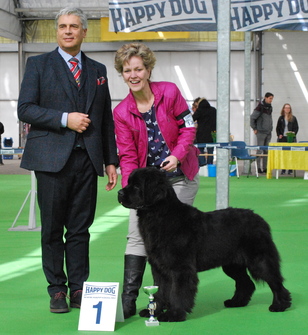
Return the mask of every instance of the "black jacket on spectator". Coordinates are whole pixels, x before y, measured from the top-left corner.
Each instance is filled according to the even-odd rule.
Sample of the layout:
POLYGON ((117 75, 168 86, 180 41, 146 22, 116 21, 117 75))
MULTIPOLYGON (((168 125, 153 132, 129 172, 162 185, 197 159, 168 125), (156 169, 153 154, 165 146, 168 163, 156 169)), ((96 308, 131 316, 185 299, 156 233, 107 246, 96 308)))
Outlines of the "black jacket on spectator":
MULTIPOLYGON (((278 119, 276 129, 277 137, 279 137, 281 135, 285 137, 284 133, 285 127, 285 120, 284 116, 280 116, 278 119)), ((291 122, 290 120, 288 123, 288 131, 296 133, 295 134, 295 135, 297 134, 299 129, 297 120, 295 116, 293 114, 293 118, 291 122)), ((294 139, 294 142, 296 142, 296 136, 294 139)), ((284 142, 282 141, 280 140, 280 142, 284 142)), ((284 141, 286 141, 285 139, 284 141)))
POLYGON ((211 134, 212 131, 216 131, 216 108, 210 105, 210 103, 205 99, 200 102, 196 111, 193 115, 194 122, 195 121, 197 121, 197 124, 196 143, 213 143, 213 140, 211 134))

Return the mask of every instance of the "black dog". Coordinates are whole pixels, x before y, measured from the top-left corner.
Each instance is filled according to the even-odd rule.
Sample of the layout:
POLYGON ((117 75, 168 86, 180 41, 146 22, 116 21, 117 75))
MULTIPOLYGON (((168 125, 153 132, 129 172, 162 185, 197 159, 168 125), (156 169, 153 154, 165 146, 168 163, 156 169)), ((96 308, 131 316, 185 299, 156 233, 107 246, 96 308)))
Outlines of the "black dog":
MULTIPOLYGON (((283 278, 280 271, 280 258, 276 247, 272 239, 270 228, 266 221, 249 209, 230 208, 208 212, 203 212, 179 201, 164 172, 154 168, 136 169, 129 178, 128 185, 118 192, 118 200, 124 207, 136 209, 139 220, 139 229, 145 245, 155 284, 160 287, 154 298, 157 304, 156 314, 159 321, 184 321, 187 313, 192 311, 197 290, 198 279, 197 272, 204 271, 221 266, 224 272, 235 281, 235 292, 233 297, 224 302, 225 307, 242 307, 248 304, 255 289, 255 285, 246 271, 248 270, 253 279, 267 282, 273 294, 273 301, 268 310, 274 312, 281 312, 291 306, 291 297, 289 292, 283 285, 283 278)), ((148 310, 142 310, 139 315, 148 317, 148 310)))

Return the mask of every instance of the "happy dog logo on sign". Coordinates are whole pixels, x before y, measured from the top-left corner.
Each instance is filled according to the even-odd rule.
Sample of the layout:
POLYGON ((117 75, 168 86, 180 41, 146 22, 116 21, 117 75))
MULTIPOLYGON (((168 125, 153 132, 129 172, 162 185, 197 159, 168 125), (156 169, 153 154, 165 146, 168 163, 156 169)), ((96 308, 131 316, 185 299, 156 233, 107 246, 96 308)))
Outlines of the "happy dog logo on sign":
POLYGON ((114 285, 109 286, 105 286, 87 285, 86 283, 85 290, 85 296, 94 295, 100 295, 115 296, 116 290, 116 286, 114 285))
MULTIPOLYGON (((114 32, 176 31, 217 31, 217 23, 216 19, 218 11, 217 1, 209 0, 155 0, 151 1, 147 0, 109 0, 109 31, 114 32)), ((308 9, 307 0, 230 0, 230 8, 231 30, 238 31, 259 31, 273 28, 291 30, 300 30, 307 31, 308 27, 308 9)))

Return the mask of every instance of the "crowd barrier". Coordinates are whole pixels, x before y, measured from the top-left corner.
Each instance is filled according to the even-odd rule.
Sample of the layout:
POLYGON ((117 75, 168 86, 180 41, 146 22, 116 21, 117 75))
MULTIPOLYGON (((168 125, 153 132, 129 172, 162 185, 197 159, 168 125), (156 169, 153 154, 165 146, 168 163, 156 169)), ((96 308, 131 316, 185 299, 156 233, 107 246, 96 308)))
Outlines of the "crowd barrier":
MULTIPOLYGON (((306 146, 296 146, 296 147, 291 145, 289 146, 263 146, 247 145, 246 144, 245 149, 252 150, 281 150, 302 151, 308 151, 308 147, 306 146)), ((201 143, 195 144, 196 147, 201 148, 207 147, 211 148, 226 149, 235 149, 239 147, 230 145, 230 142, 226 143, 221 142, 223 143, 201 143)))
MULTIPOLYGON (((250 145, 246 145, 245 148, 249 150, 281 150, 302 151, 308 151, 308 147, 306 146, 297 146, 295 147, 291 145, 289 146, 274 146, 276 147, 270 146, 262 146, 250 145)), ((235 149, 239 147, 230 145, 230 142, 222 142, 220 143, 201 143, 195 144, 196 147, 201 148, 207 147, 211 148, 226 149, 235 149)), ((19 154, 23 154, 24 149, 18 148, 6 149, 2 148, 1 150, 0 148, 0 154, 4 155, 19 154)))
POLYGON ((16 155, 23 154, 24 149, 18 148, 14 148, 6 149, 2 148, 1 150, 0 148, 0 154, 3 155, 11 155, 18 154, 16 155))

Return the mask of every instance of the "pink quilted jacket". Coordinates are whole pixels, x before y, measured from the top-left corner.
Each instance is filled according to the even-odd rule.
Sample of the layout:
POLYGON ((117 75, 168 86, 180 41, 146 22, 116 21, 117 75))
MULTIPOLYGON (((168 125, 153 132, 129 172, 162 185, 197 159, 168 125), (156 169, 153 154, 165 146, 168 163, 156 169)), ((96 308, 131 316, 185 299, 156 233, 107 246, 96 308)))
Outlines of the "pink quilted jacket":
MULTIPOLYGON (((180 166, 182 171, 188 179, 192 180, 197 173, 199 168, 198 163, 198 158, 199 150, 193 145, 196 130, 193 124, 187 125, 180 115, 184 112, 188 110, 187 104, 176 85, 169 82, 151 82, 150 86, 155 98, 154 102, 156 110, 156 116, 159 127, 170 151, 180 162, 180 166)), ((114 117, 117 147, 119 151, 120 164, 122 177, 122 187, 126 186, 130 173, 137 168, 146 167, 148 146, 148 138, 146 125, 136 105, 135 100, 131 91, 126 98, 114 108, 114 117)))

